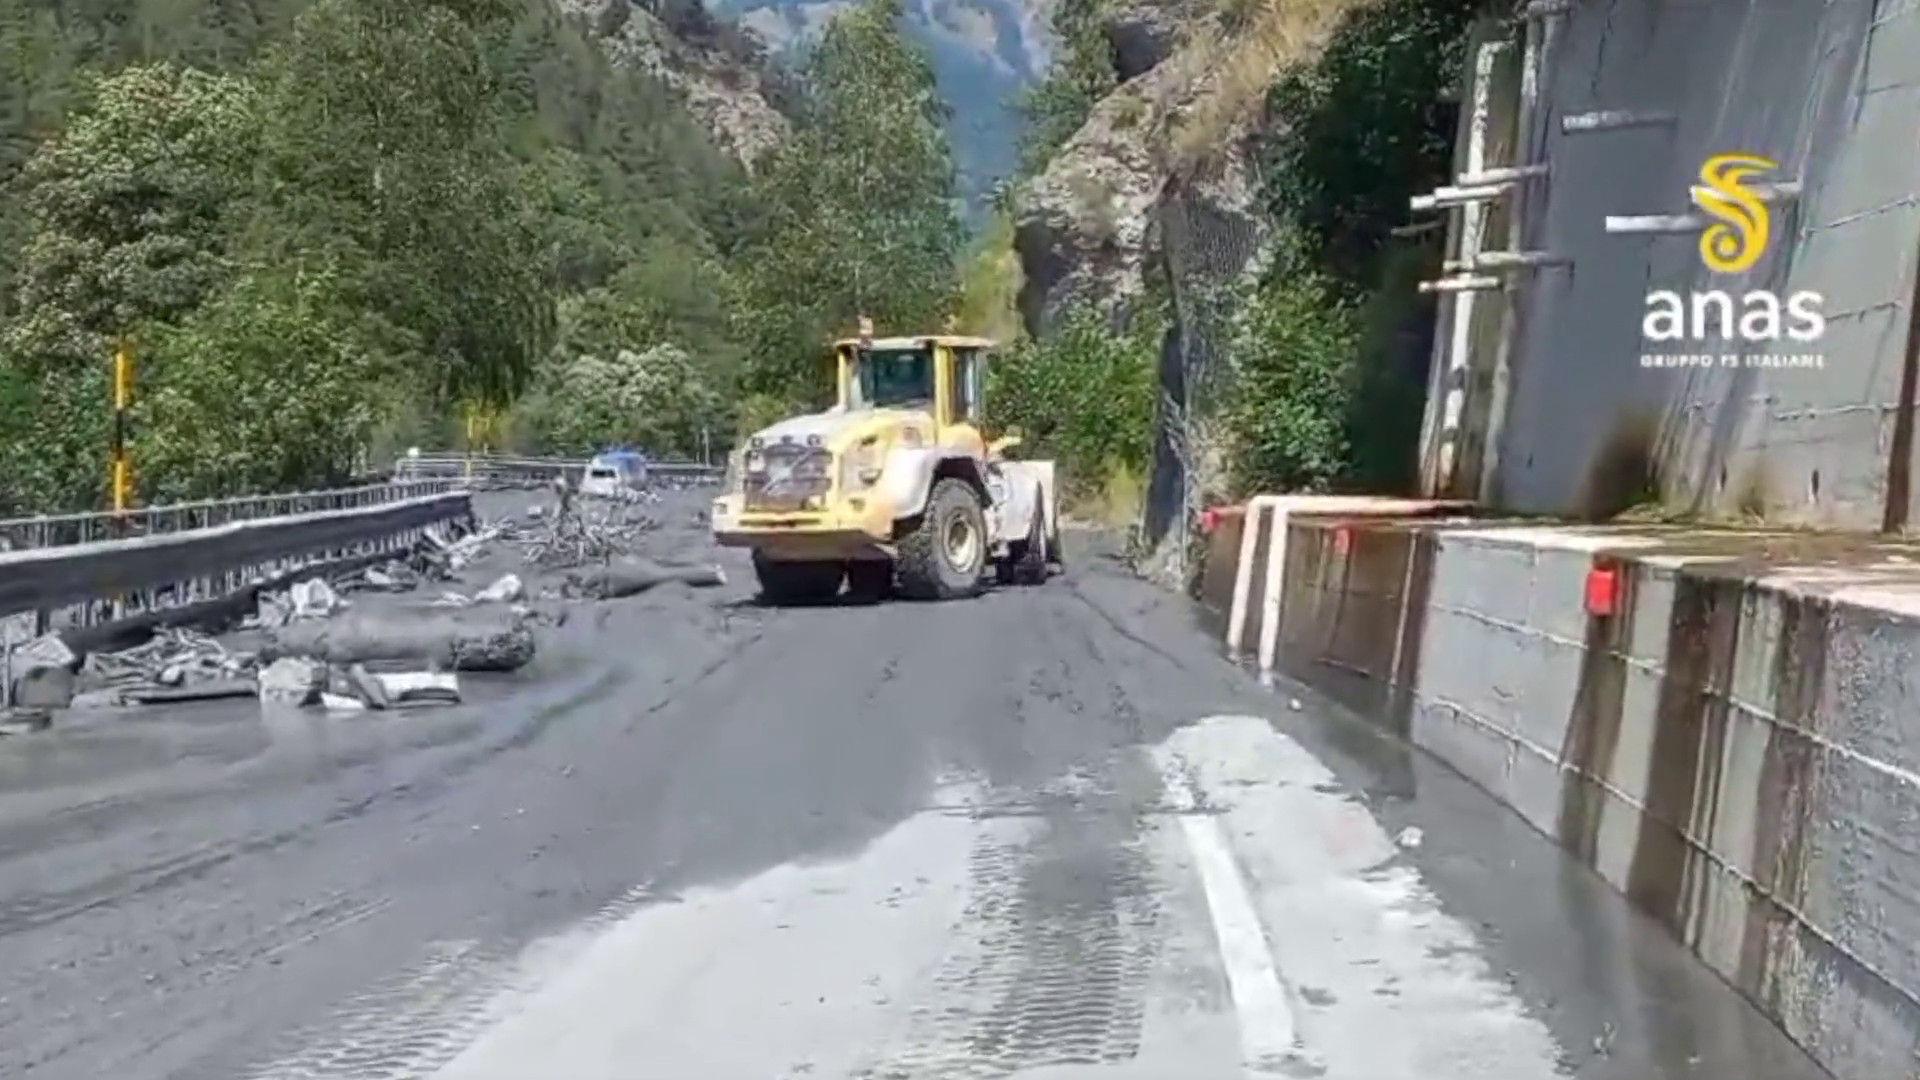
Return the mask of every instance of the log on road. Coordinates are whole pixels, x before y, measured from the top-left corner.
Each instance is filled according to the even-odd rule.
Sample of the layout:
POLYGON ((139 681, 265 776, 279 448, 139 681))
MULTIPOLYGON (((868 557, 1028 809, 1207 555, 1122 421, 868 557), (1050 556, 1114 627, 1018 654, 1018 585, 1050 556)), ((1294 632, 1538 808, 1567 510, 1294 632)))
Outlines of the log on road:
POLYGON ((669 565, 635 557, 620 559, 609 564, 568 574, 568 591, 575 595, 596 599, 615 599, 637 595, 662 584, 677 582, 693 587, 715 587, 725 584, 725 577, 718 567, 707 565, 669 565))
POLYGON ((517 670, 532 660, 535 649, 533 631, 519 618, 507 613, 467 609, 437 609, 376 612, 348 612, 325 621, 292 624, 271 634, 261 651, 262 657, 301 656, 337 665, 385 661, 421 661, 445 671, 502 672, 517 670))

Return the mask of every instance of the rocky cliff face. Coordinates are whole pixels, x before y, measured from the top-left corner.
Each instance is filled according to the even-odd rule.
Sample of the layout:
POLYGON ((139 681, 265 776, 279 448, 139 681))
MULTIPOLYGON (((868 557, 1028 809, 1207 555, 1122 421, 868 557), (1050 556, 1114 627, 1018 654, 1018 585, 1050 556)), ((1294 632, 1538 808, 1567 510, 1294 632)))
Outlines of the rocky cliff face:
POLYGON ((1016 201, 1014 246, 1024 275, 1018 305, 1028 334, 1041 338, 1067 307, 1079 303, 1123 320, 1152 286, 1164 286, 1172 320, 1160 357, 1161 408, 1142 531, 1148 574, 1174 585, 1186 574, 1188 525, 1223 485, 1223 455, 1209 433, 1207 385, 1225 334, 1221 288, 1248 280, 1262 269, 1272 240, 1262 201, 1258 162, 1275 121, 1266 108, 1267 93, 1285 64, 1316 48, 1351 2, 1341 0, 1112 0, 1102 21, 1120 82, 1016 201))
POLYGON ((685 97, 690 112, 710 128, 719 143, 748 167, 786 136, 790 123, 772 103, 773 93, 763 68, 743 52, 748 39, 711 16, 699 4, 664 0, 555 0, 560 11, 587 19, 613 61, 648 71, 685 97))
POLYGON ((1104 23, 1122 84, 1096 106, 1086 123, 1024 191, 1016 207, 1016 243, 1025 279, 1019 305, 1028 330, 1038 336, 1065 305, 1078 300, 1117 313, 1143 292, 1149 265, 1162 258, 1176 276, 1236 277, 1258 258, 1265 240, 1255 169, 1260 142, 1268 131, 1264 97, 1280 58, 1265 56, 1257 31, 1223 15, 1212 0, 1124 0, 1113 5, 1104 23))

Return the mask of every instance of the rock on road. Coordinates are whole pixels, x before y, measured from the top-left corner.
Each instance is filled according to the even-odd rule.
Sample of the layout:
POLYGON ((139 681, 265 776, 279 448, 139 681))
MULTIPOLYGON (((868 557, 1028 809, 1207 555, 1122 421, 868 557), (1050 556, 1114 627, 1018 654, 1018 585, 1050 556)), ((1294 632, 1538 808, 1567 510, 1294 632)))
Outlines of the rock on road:
MULTIPOLYGON (((723 555, 735 583, 720 591, 667 590, 578 610, 528 670, 445 712, 263 719, 258 705, 127 717, 0 745, 0 1077, 134 1080, 798 1080, 1327 1077, 1334 1079, 1813 1077, 1820 1073, 1726 988, 1580 868, 1465 783, 1301 691, 1265 691, 1221 660, 1183 601, 1133 579, 1078 534, 1065 577, 956 604, 766 610, 754 605, 745 560, 723 555)), ((708 557, 688 525, 675 554, 708 557)))

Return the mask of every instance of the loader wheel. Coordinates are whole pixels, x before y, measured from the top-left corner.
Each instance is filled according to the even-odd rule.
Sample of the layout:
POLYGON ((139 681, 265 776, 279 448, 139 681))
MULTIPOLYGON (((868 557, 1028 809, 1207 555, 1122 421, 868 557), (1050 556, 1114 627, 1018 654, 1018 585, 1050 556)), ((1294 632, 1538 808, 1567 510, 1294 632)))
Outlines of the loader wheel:
POLYGON ((1010 542, 1006 557, 996 565, 997 580, 1002 585, 1043 585, 1047 579, 1052 545, 1046 517, 1043 492, 1036 491, 1035 508, 1026 539, 1010 542))
POLYGON ((892 562, 881 560, 858 560, 847 563, 846 576, 849 596, 857 602, 873 603, 885 600, 892 593, 894 568, 892 562))
POLYGON ((985 514, 979 498, 966 482, 951 477, 939 479, 932 489, 925 512, 897 542, 897 566, 901 594, 914 599, 943 600, 968 597, 977 594, 988 553, 985 514))
POLYGON ((770 560, 756 552, 753 557, 753 564, 760 587, 760 595, 763 602, 773 605, 820 603, 831 599, 838 593, 846 568, 841 562, 795 562, 770 560))

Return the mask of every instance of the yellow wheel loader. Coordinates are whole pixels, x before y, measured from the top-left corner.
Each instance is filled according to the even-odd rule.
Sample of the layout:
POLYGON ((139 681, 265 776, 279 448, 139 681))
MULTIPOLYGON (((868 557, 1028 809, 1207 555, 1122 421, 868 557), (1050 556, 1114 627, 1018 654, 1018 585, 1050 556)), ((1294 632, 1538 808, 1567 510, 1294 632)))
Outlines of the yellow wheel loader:
POLYGON ((962 599, 982 591, 989 575, 1006 585, 1042 583, 1061 562, 1054 462, 1009 459, 1005 452, 1020 442, 1014 433, 991 439, 981 406, 986 367, 994 344, 984 339, 947 335, 875 339, 866 336, 837 343, 838 402, 825 412, 787 419, 752 435, 730 455, 724 489, 710 513, 716 543, 751 549, 763 599, 774 604, 817 602, 839 595, 843 583, 856 599, 875 600, 891 595, 930 600, 962 599))

